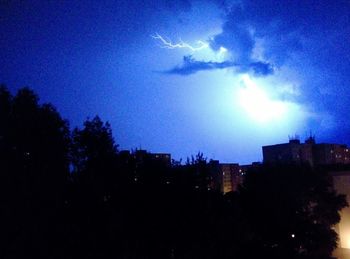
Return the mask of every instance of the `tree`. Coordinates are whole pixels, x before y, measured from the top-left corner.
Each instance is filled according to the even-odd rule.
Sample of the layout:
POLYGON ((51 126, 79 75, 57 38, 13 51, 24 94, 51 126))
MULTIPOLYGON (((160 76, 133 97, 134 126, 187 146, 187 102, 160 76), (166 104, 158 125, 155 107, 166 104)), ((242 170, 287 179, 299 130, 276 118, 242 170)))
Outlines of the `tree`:
POLYGON ((331 258, 332 251, 336 246, 337 236, 332 227, 340 220, 339 211, 347 205, 345 197, 337 194, 333 189, 331 178, 325 171, 307 166, 291 165, 282 165, 276 166, 264 165, 248 172, 240 192, 240 200, 244 217, 250 226, 251 237, 249 241, 262 254, 271 258, 331 258))
MULTIPOLYGON (((76 251, 77 255, 84 257, 92 256, 97 258, 104 258, 104 254, 110 252, 113 238, 110 237, 115 235, 113 224, 118 217, 113 217, 116 208, 111 206, 111 201, 117 197, 116 193, 119 189, 117 155, 117 145, 115 145, 110 124, 107 122, 105 123, 97 116, 92 119, 86 120, 82 129, 75 128, 72 133, 72 141, 71 156, 73 169, 72 173, 73 183, 70 194, 70 201, 72 205, 69 212, 72 224, 71 229, 72 230, 71 237, 76 243, 71 249, 76 251)), ((114 246, 119 245, 115 241, 114 246)))
POLYGON ((44 257, 48 255, 50 246, 55 244, 55 235, 60 213, 64 203, 64 190, 68 175, 69 160, 68 156, 69 144, 69 132, 68 123, 62 119, 53 106, 49 104, 39 104, 39 100, 33 91, 27 88, 21 88, 14 97, 7 90, 3 85, 0 89, 0 174, 1 178, 0 182, 2 211, 5 211, 2 223, 3 227, 1 233, 5 237, 4 247, 1 251, 7 256, 19 256, 27 250, 28 254, 34 251, 40 258, 39 250, 44 257), (49 230, 53 235, 46 235, 49 230))
POLYGON ((117 147, 114 142, 110 125, 108 122, 103 123, 100 118, 97 116, 90 120, 85 120, 83 129, 74 129, 72 136, 73 145, 72 146, 72 160, 74 168, 74 174, 77 174, 80 180, 87 184, 100 185, 99 188, 106 187, 111 183, 111 177, 115 174, 116 164, 117 147))

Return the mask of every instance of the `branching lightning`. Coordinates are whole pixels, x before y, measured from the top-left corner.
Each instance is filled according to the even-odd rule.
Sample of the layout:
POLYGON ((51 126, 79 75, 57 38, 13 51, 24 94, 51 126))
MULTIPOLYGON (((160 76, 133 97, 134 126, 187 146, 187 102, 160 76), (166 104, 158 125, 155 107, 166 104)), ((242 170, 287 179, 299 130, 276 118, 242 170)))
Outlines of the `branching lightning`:
POLYGON ((172 49, 181 48, 185 48, 189 49, 194 52, 197 51, 208 48, 209 46, 209 44, 200 40, 196 42, 196 46, 193 46, 185 42, 180 39, 180 42, 175 44, 169 39, 166 39, 162 36, 157 33, 154 35, 150 36, 155 39, 160 41, 162 43, 161 48, 172 49))

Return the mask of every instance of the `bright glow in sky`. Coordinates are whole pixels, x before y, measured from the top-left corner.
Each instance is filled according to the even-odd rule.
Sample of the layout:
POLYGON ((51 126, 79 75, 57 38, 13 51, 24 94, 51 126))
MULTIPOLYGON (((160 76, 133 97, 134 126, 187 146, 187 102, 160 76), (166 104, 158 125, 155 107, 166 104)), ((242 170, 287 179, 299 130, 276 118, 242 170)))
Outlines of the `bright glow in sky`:
MULTIPOLYGON (((257 124, 261 126, 265 126, 269 123, 282 123, 290 125, 292 120, 296 119, 292 116, 303 116, 301 109, 297 104, 283 100, 279 100, 280 94, 284 94, 286 90, 280 86, 276 92, 273 87, 267 87, 264 84, 264 80, 256 80, 253 75, 249 75, 248 73, 237 73, 238 77, 232 77, 231 72, 223 75, 228 80, 235 78, 234 95, 232 101, 238 104, 238 108, 244 111, 236 115, 242 118, 246 117, 249 118, 253 124, 257 124)), ((198 46, 195 46, 180 40, 180 43, 173 43, 172 40, 157 34, 151 37, 161 42, 160 47, 171 50, 182 49, 186 49, 190 52, 186 53, 191 56, 196 60, 206 62, 224 62, 229 60, 229 51, 225 47, 221 46, 216 51, 209 47, 209 43, 202 40, 197 40, 198 46)), ((213 75, 218 75, 223 76, 222 74, 214 72, 213 75)), ((217 82, 223 80, 216 77, 217 82)), ((265 79, 265 84, 268 83, 265 79)))
POLYGON ((238 95, 238 101, 249 117, 255 121, 260 123, 264 123, 277 122, 287 115, 288 109, 288 104, 284 102, 277 100, 272 100, 264 89, 256 84, 249 76, 248 74, 244 74, 241 78, 242 86, 239 90, 238 95))

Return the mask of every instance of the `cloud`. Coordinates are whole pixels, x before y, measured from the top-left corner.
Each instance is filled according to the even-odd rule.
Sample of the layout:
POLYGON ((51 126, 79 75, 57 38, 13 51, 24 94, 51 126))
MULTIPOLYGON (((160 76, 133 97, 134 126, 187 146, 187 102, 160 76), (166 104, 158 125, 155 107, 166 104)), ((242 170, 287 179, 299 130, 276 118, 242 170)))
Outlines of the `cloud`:
POLYGON ((259 62, 253 62, 248 65, 248 70, 251 69, 254 73, 256 75, 266 76, 267 75, 273 74, 274 70, 274 68, 270 63, 258 61, 259 62))
MULTIPOLYGON (((290 92, 297 92, 291 99, 306 104, 312 110, 316 110, 320 114, 329 114, 335 117, 334 121, 328 119, 324 121, 318 120, 312 123, 313 127, 327 128, 327 125, 339 125, 350 133, 350 125, 349 120, 343 123, 342 119, 349 111, 350 96, 348 90, 350 62, 348 40, 350 33, 350 22, 349 18, 350 6, 348 1, 316 0, 305 1, 251 0, 206 0, 216 4, 222 11, 220 28, 213 29, 211 34, 195 34, 204 38, 209 45, 209 49, 192 53, 193 57, 186 57, 176 66, 167 71, 167 74, 190 75, 200 71, 206 71, 218 69, 229 69, 236 73, 249 71, 251 74, 263 76, 275 73, 274 77, 266 77, 287 85, 292 85, 296 80, 298 84, 297 89, 289 89, 290 92), (214 55, 207 57, 205 51, 219 53, 221 47, 227 50, 223 58, 216 59, 214 55)), ((280 91, 283 98, 289 98, 287 90, 279 88, 271 91, 280 91)), ((206 16, 202 15, 204 25, 206 16)), ((271 83, 271 89, 277 85, 271 83)), ((188 12, 192 15, 199 15, 196 13, 188 12)))
POLYGON ((195 44, 190 44, 181 40, 178 42, 173 42, 169 39, 157 33, 150 36, 159 43, 161 48, 172 50, 179 49, 188 50, 188 55, 184 56, 182 63, 166 71, 167 74, 190 75, 200 71, 205 71, 219 69, 234 68, 233 72, 247 72, 259 76, 265 76, 273 73, 275 65, 266 59, 261 55, 258 57, 254 56, 254 52, 256 44, 256 39, 251 27, 246 23, 246 19, 243 14, 242 5, 235 1, 225 1, 219 0, 215 3, 225 9, 225 14, 221 33, 214 35, 207 35, 208 40, 197 40, 195 44), (217 53, 213 55, 219 55, 225 49, 225 55, 219 58, 207 53, 217 53), (203 52, 208 49, 212 52, 203 52), (199 52, 195 56, 195 52, 199 52))
POLYGON ((203 61, 198 61, 194 59, 191 55, 187 56, 183 56, 183 62, 182 64, 171 69, 167 71, 164 72, 168 74, 188 75, 193 74, 200 71, 207 70, 221 69, 238 66, 234 63, 229 61, 219 62, 207 61, 209 62, 203 61))
POLYGON ((255 41, 251 34, 248 27, 244 23, 238 22, 230 16, 228 16, 222 28, 222 32, 212 37, 210 44, 211 48, 216 51, 221 47, 223 47, 228 50, 231 54, 232 58, 238 62, 245 63, 250 63, 253 49, 255 44, 255 41))
POLYGON ((217 62, 211 61, 199 61, 195 59, 190 55, 183 57, 183 63, 165 72, 165 73, 170 74, 175 74, 184 76, 189 75, 196 73, 200 71, 220 69, 230 68, 234 68, 241 72, 247 72, 251 71, 256 75, 267 75, 273 73, 273 67, 269 63, 259 62, 253 62, 246 65, 240 64, 230 61, 217 62))

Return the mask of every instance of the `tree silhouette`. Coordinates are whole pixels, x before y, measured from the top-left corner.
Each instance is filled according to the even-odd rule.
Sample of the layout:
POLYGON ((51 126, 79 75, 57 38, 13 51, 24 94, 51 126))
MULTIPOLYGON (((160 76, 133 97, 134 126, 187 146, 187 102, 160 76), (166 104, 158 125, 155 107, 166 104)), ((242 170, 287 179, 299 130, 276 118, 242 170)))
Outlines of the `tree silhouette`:
POLYGON ((113 173, 108 171, 114 170, 113 165, 115 161, 117 153, 117 147, 114 143, 114 141, 111 128, 108 122, 107 123, 103 123, 100 118, 97 116, 91 120, 86 120, 84 124, 84 128, 80 130, 81 129, 75 128, 72 134, 73 146, 72 159, 74 167, 74 173, 77 173, 85 181, 95 183, 107 176, 103 174, 113 173))
POLYGON ((110 207, 111 199, 115 198, 115 193, 118 188, 117 157, 117 147, 114 143, 114 141, 109 123, 105 123, 97 116, 90 120, 86 120, 82 129, 75 128, 72 133, 72 150, 71 154, 73 169, 72 175, 74 180, 70 196, 72 205, 70 211, 74 230, 71 236, 74 236, 76 253, 81 257, 90 256, 103 258, 103 254, 107 252, 106 247, 110 244, 109 233, 109 227, 113 230, 112 224, 109 220, 113 211, 109 211, 110 207))
POLYGON ((267 165, 258 167, 247 173, 244 183, 240 191, 240 201, 245 220, 250 223, 251 241, 252 245, 258 247, 257 251, 271 258, 331 258, 331 253, 336 246, 337 236, 332 227, 340 220, 339 211, 347 205, 344 195, 337 195, 332 187, 331 177, 321 169, 314 169, 306 165, 304 166, 290 164, 277 166, 267 165))
POLYGON ((42 256, 48 256, 49 250, 56 242, 54 235, 48 235, 49 231, 56 233, 60 220, 58 211, 64 205, 64 191, 68 173, 68 164, 69 131, 67 122, 63 120, 53 106, 46 104, 40 105, 37 96, 28 88, 20 89, 13 98, 5 87, 1 87, 0 93, 1 107, 0 115, 1 155, 0 168, 2 181, 1 182, 2 197, 8 197, 1 203, 5 212, 3 222, 5 231, 0 231, 5 241, 3 251, 4 255, 21 257, 21 253, 36 253, 38 257, 42 256))

